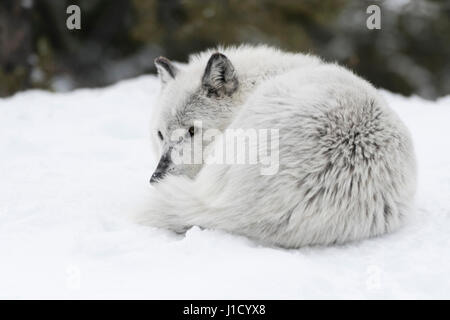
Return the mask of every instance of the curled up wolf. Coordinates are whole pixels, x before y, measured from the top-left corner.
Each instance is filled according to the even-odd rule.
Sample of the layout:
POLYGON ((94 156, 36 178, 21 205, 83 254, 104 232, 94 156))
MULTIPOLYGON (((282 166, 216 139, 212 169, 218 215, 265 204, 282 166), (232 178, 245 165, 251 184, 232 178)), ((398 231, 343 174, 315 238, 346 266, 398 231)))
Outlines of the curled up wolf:
POLYGON ((314 56, 290 53, 264 46, 241 46, 207 51, 191 57, 187 65, 179 66, 162 57, 155 60, 161 82, 161 91, 157 104, 153 106, 152 129, 152 142, 161 159, 151 179, 153 187, 150 206, 139 219, 142 223, 182 233, 193 226, 221 230, 245 236, 265 244, 291 248, 317 244, 323 245, 338 244, 379 235, 396 230, 410 213, 416 186, 416 167, 413 147, 409 131, 372 85, 341 66, 324 62, 314 56), (223 152, 240 148, 228 148, 228 143, 245 140, 242 162, 234 161, 223 152), (218 155, 223 155, 225 161, 210 161, 218 155), (235 132, 234 139, 228 139, 227 132, 235 132))

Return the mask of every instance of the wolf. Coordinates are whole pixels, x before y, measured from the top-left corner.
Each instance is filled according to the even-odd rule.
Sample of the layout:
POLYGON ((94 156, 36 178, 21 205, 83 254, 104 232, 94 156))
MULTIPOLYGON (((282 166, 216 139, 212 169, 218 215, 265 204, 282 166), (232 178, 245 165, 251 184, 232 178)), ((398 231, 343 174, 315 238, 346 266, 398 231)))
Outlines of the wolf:
MULTIPOLYGON (((349 70, 335 63, 328 63, 315 56, 288 52, 262 45, 258 46, 241 45, 236 47, 220 47, 192 55, 186 65, 180 66, 163 57, 154 60, 161 82, 161 90, 152 116, 152 143, 160 160, 150 182, 154 187, 151 197, 151 205, 139 218, 140 223, 181 233, 193 226, 219 230, 247 237, 264 245, 288 248, 298 248, 303 246, 340 244, 381 235, 393 231, 402 225, 411 211, 416 187, 416 162, 412 140, 408 129, 388 105, 375 87, 349 70), (278 153, 278 172, 269 175, 261 174, 261 163, 238 165, 234 164, 176 163, 172 160, 174 154, 187 146, 192 146, 199 131, 194 123, 200 119, 203 129, 216 129, 222 132, 231 128, 276 129, 279 133, 279 143, 266 144, 269 151, 278 153), (181 129, 183 133, 175 139, 170 138, 174 131, 181 129)), ((215 150, 216 141, 208 142, 202 141, 208 151, 215 150)))

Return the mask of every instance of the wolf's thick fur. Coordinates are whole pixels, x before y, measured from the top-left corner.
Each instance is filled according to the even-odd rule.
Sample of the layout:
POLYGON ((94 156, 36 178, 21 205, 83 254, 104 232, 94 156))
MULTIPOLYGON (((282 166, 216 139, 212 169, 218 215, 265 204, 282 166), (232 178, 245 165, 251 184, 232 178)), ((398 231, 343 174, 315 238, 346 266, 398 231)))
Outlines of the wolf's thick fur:
POLYGON ((173 166, 169 166, 168 175, 155 185, 150 209, 139 219, 143 223, 182 232, 191 226, 223 230, 282 247, 297 248, 305 245, 342 243, 383 234, 399 227, 410 210, 416 188, 416 172, 413 146, 408 130, 372 85, 341 66, 325 63, 313 56, 287 53, 266 46, 219 48, 221 55, 209 51, 193 56, 186 67, 178 69, 165 59, 156 62, 164 86, 153 118, 154 142, 162 153, 168 148, 164 141, 161 146, 157 136, 158 129, 166 136, 175 125, 188 126, 192 119, 202 119, 208 128, 278 128, 280 133, 279 156, 279 173, 272 175, 261 175, 258 165, 204 165, 197 169, 185 168, 185 175, 173 166))

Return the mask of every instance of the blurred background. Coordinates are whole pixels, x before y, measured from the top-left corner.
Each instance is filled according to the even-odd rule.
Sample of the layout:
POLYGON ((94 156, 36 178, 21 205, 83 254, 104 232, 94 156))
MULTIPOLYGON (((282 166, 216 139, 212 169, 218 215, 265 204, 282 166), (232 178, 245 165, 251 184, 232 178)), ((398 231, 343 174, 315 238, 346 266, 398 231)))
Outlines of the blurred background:
POLYGON ((318 54, 328 61, 336 61, 347 66, 379 87, 406 95, 416 94, 431 99, 450 93, 450 0, 370 0, 291 0, 225 0, 209 1, 175 0, 0 0, 0 96, 4 97, 29 88, 38 88, 55 91, 66 91, 81 87, 101 87, 124 79, 155 72, 152 59, 162 54, 173 60, 186 61, 189 54, 218 44, 263 43, 289 50, 318 54), (381 7, 381 30, 370 30, 366 27, 367 7, 373 3, 381 7), (81 30, 70 30, 66 27, 67 7, 76 3, 81 9, 81 30))

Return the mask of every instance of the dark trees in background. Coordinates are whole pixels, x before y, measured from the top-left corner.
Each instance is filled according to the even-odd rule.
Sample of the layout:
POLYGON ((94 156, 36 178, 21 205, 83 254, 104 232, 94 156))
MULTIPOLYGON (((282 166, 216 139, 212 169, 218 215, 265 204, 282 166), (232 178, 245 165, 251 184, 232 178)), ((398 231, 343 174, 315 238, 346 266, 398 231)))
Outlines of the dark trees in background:
POLYGON ((30 80, 30 75, 31 67, 29 58, 32 53, 32 42, 30 16, 30 12, 22 7, 18 1, 10 0, 3 0, 0 3, 0 90, 0 97, 17 90, 26 89, 31 85, 30 80))
POLYGON ((53 90, 67 90, 76 87, 102 86, 123 79, 154 71, 152 59, 162 54, 175 60, 186 61, 189 54, 218 44, 265 43, 289 50, 315 53, 330 61, 336 61, 349 67, 378 86, 407 95, 414 93, 431 99, 450 92, 450 1, 416 0, 405 1, 327 0, 316 1, 304 0, 220 0, 214 1, 180 0, 1 0, 0 5, 0 97, 28 88, 41 88, 53 90), (66 26, 66 7, 71 4, 80 5, 82 13, 82 30, 68 30, 66 26), (381 30, 366 29, 366 7, 374 3, 380 5, 382 11, 381 30))

